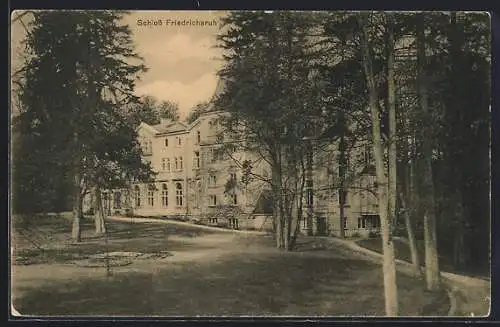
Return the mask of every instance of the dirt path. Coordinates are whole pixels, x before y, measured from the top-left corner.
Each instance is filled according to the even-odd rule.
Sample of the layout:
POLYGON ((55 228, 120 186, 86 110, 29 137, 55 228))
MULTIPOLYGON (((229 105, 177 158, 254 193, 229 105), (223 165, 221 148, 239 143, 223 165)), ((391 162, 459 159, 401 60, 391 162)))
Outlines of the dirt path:
POLYGON ((124 222, 129 223, 150 223, 167 224, 200 228, 198 229, 206 230, 215 231, 223 233, 242 234, 251 235, 264 235, 268 234, 267 232, 257 231, 228 229, 222 228, 203 225, 198 225, 191 223, 173 220, 160 219, 156 218, 140 218, 132 217, 114 216, 110 216, 106 218, 107 220, 124 222))
MULTIPOLYGON (((112 267, 112 273, 117 274, 128 272, 149 272, 154 273, 163 269, 174 269, 178 264, 193 262, 206 264, 215 263, 221 258, 242 253, 253 253, 275 251, 252 241, 255 236, 243 233, 239 234, 231 233, 218 233, 216 234, 208 234, 195 237, 169 236, 169 240, 184 243, 188 249, 184 251, 168 251, 173 255, 163 259, 137 259, 129 265, 120 267, 112 267), (197 247, 189 247, 195 245, 197 247)), ((106 267, 87 267, 83 269, 73 263, 47 264, 15 265, 11 266, 12 286, 16 290, 12 295, 13 299, 23 296, 25 290, 42 285, 85 278, 101 278, 106 275, 106 267)), ((153 222, 170 223, 164 221, 156 220, 153 222)), ((142 219, 137 219, 137 223, 143 222, 142 219)), ((120 222, 124 219, 112 219, 120 222)))
MULTIPOLYGON (((301 238, 300 245, 296 252, 290 253, 283 253, 272 247, 272 241, 261 233, 253 231, 234 231, 167 220, 136 218, 110 217, 111 221, 141 224, 145 225, 144 231, 149 232, 157 224, 181 225, 214 231, 218 233, 202 233, 195 237, 191 237, 180 234, 176 234, 174 229, 159 227, 161 234, 153 236, 149 233, 150 240, 136 234, 133 239, 117 239, 116 241, 130 243, 138 240, 151 246, 153 241, 160 242, 161 248, 167 250, 174 255, 161 259, 134 259, 131 265, 111 268, 113 275, 122 275, 127 276, 129 272, 146 273, 153 281, 147 285, 153 285, 152 295, 157 289, 171 280, 165 278, 165 273, 173 273, 174 279, 182 275, 179 271, 189 263, 187 267, 195 272, 199 270, 203 271, 218 270, 217 266, 226 259, 239 262, 234 266, 236 270, 247 261, 254 262, 248 266, 257 271, 264 271, 271 263, 261 263, 271 258, 291 264, 295 261, 304 262, 315 258, 316 262, 336 260, 351 262, 351 260, 380 262, 378 258, 361 247, 353 248, 353 242, 329 238, 301 238), (323 241, 334 242, 335 251, 331 252, 331 247, 323 249, 314 248, 323 241), (169 236, 164 236, 163 231, 170 231, 169 236), (258 254, 274 254, 270 256, 258 254), (239 256, 235 260, 231 256, 239 256), (177 247, 170 247, 173 243, 177 247)), ((72 281, 79 281, 92 279, 101 280, 106 277, 106 268, 83 268, 70 263, 66 264, 45 264, 21 266, 12 265, 13 299, 21 299, 28 293, 47 285, 59 290, 62 285, 72 285, 72 281)), ((129 251, 138 251, 134 242, 129 251)), ((471 298, 469 305, 476 305, 477 301, 471 298)), ((374 275, 371 270, 368 274, 363 280, 374 275)), ((251 283, 247 283, 245 287, 257 287, 251 283)), ((355 269, 351 263, 345 269, 355 269)), ((477 284, 478 292, 482 289, 482 284, 477 284)), ((199 287, 208 287, 206 283, 199 287)), ((471 283, 465 280, 469 287, 471 283)), ((303 307, 297 305, 297 310, 303 307)), ((281 265, 275 269, 282 269, 281 265)), ((196 279, 188 282, 197 282, 196 279)), ((204 279, 208 275, 202 275, 204 279)))

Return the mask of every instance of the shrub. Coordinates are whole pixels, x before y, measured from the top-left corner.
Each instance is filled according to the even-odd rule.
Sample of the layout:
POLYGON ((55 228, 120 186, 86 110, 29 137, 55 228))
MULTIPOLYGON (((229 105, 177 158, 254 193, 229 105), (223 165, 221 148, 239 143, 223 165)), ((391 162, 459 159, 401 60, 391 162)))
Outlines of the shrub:
POLYGON ((378 238, 380 237, 380 233, 375 231, 370 231, 368 236, 370 237, 368 238, 378 238))
POLYGON ((201 218, 197 217, 192 217, 190 220, 191 223, 197 224, 201 224, 201 218))
POLYGON ((359 238, 361 236, 359 232, 355 232, 350 236, 353 238, 359 238))
POLYGON ((127 208, 125 211, 125 216, 128 217, 133 217, 133 213, 132 209, 127 208))

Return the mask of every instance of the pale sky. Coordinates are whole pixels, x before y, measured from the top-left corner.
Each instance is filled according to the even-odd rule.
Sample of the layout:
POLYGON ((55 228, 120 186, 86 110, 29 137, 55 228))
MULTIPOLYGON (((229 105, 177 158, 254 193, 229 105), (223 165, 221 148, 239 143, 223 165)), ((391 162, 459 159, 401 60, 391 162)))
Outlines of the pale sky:
MULTIPOLYGON (((161 100, 167 100, 177 102, 180 108, 182 118, 186 117, 190 109, 199 102, 209 100, 215 89, 217 81, 216 72, 222 65, 220 49, 214 48, 215 38, 219 30, 219 24, 212 26, 172 26, 173 20, 182 25, 183 20, 192 21, 212 21, 226 15, 223 11, 134 11, 124 19, 132 30, 137 52, 142 56, 149 71, 142 75, 136 89, 137 95, 151 95, 161 100), (140 21, 162 21, 162 25, 140 25, 140 21)), ((12 55, 13 67, 18 61, 16 54, 17 43, 24 37, 24 27, 18 22, 12 25, 12 40, 13 50, 12 55)))

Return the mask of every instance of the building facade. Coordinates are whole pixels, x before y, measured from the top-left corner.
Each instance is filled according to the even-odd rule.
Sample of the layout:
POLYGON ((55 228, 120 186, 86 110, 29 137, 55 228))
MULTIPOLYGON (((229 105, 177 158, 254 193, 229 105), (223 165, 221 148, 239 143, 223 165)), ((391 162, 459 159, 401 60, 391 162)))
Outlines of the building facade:
MULTIPOLYGON (((230 157, 217 149, 222 145, 217 138, 222 132, 218 119, 226 113, 219 111, 205 112, 190 125, 177 121, 163 120, 157 125, 139 124, 138 135, 143 154, 143 160, 150 162, 153 170, 156 174, 154 182, 132 184, 127 189, 106 191, 103 195, 103 202, 108 214, 131 214, 135 216, 180 218, 185 219, 202 220, 206 223, 216 225, 225 225, 229 227, 268 230, 272 229, 272 205, 270 197, 269 185, 257 179, 243 183, 241 163, 247 160, 252 163, 252 171, 259 176, 270 176, 270 170, 265 161, 248 152, 232 153, 230 157)), ((361 167, 362 171, 352 171, 348 181, 345 185, 344 225, 340 227, 339 176, 339 157, 338 144, 333 143, 319 151, 312 150, 304 197, 302 230, 306 232, 307 224, 306 216, 312 216, 313 233, 319 235, 339 235, 342 227, 346 236, 366 236, 371 232, 377 232, 380 227, 376 197, 374 191, 375 180, 371 157, 371 148, 362 146, 349 153, 349 162, 354 167, 361 167)))

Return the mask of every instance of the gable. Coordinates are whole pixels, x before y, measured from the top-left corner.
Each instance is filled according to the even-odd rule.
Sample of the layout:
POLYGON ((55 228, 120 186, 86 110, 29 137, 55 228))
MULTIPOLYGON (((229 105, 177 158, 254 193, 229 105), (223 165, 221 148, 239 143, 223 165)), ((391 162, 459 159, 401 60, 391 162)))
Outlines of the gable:
POLYGON ((156 135, 159 131, 152 126, 147 124, 143 122, 141 122, 141 123, 137 129, 137 134, 138 132, 139 136, 148 136, 148 137, 156 135))

